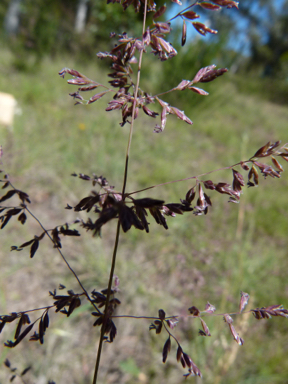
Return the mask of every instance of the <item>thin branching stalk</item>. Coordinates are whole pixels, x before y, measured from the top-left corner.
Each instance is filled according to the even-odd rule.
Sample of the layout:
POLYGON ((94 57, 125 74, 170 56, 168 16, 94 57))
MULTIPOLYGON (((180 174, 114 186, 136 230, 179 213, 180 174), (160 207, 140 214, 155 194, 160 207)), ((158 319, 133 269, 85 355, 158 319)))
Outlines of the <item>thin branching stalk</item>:
POLYGON ((185 9, 178 13, 173 17, 169 19, 170 22, 175 19, 183 13, 187 11, 198 3, 197 2, 196 0, 195 2, 186 7, 185 9))
MULTIPOLYGON (((119 240, 120 232, 120 220, 118 219, 115 241, 110 273, 108 288, 107 297, 105 306, 104 317, 103 325, 102 325, 99 343, 96 360, 94 375, 93 380, 93 384, 96 384, 99 368, 105 331, 107 319, 108 309, 109 299, 110 301, 111 290, 115 267, 119 240)), ((139 56, 139 62, 138 66, 137 79, 134 92, 134 97, 132 113, 131 122, 127 147, 126 156, 124 175, 122 193, 122 197, 124 201, 125 198, 125 192, 128 174, 129 157, 132 140, 136 109, 138 92, 140 80, 141 68, 143 53, 142 49, 139 56)), ((144 34, 146 26, 147 6, 147 0, 145 0, 143 22, 142 35, 144 34)))
MULTIPOLYGON (((126 155, 125 167, 122 193, 123 199, 125 199, 125 193, 127 180, 128 172, 129 157, 132 140, 135 117, 135 114, 137 102, 138 92, 140 80, 141 69, 143 54, 143 49, 140 51, 139 60, 137 76, 137 79, 134 92, 134 96, 132 113, 130 129, 126 155)), ((142 35, 144 34, 146 26, 147 8, 147 0, 145 0, 143 22, 142 35)))
MULTIPOLYGON (((100 312, 99 310, 93 301, 90 297, 87 291, 81 282, 77 274, 73 269, 65 257, 63 253, 59 247, 56 247, 56 248, 64 262, 65 262, 68 268, 72 273, 83 291, 84 291, 85 295, 90 302, 98 313, 100 312)), ((25 209, 33 218, 39 225, 51 241, 54 245, 55 244, 52 237, 51 236, 48 231, 43 225, 41 222, 26 205, 25 209)), ((13 189, 17 190, 16 189, 10 181, 10 185, 13 189)))
POLYGON ((101 330, 100 338, 98 348, 95 366, 95 368, 93 380, 93 384, 96 384, 99 368, 100 360, 101 356, 106 324, 108 312, 108 305, 110 297, 111 290, 114 272, 115 268, 117 252, 119 240, 120 230, 120 220, 118 220, 116 234, 113 254, 111 267, 109 280, 107 297, 104 314, 104 319, 103 324, 101 330))
MULTIPOLYGON (((240 162, 239 162, 231 166, 225 167, 224 167, 214 170, 204 173, 200 174, 196 176, 192 176, 185 178, 170 181, 147 187, 140 190, 134 191, 130 193, 129 192, 129 196, 135 194, 148 190, 158 187, 174 183, 191 180, 199 180, 197 179, 203 176, 206 176, 210 174, 225 170, 228 170, 240 165, 242 163, 240 162)), ((247 160, 241 162, 244 163, 244 164, 249 162, 251 160, 247 160)))

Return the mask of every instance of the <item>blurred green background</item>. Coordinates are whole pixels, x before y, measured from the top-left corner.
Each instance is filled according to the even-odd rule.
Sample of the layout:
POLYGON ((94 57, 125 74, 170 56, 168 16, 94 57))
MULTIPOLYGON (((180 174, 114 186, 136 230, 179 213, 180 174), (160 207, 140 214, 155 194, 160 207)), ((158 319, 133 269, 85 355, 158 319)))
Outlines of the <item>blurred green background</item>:
MULTIPOLYGON (((207 301, 216 306, 218 313, 239 310, 240 290, 250 293, 251 299, 247 309, 277 304, 288 307, 287 256, 288 205, 287 192, 288 178, 285 171, 281 179, 261 178, 259 188, 245 189, 239 205, 227 204, 228 198, 209 191, 213 206, 206 217, 187 214, 168 219, 169 232, 151 221, 150 234, 132 230, 121 237, 116 272, 120 279, 119 314, 155 316, 162 307, 168 315, 179 314, 183 317, 173 333, 203 373, 203 379, 189 378, 192 383, 288 383, 288 321, 284 318, 256 321, 251 314, 235 317, 235 328, 246 342, 239 348, 220 316, 205 319, 213 337, 205 338, 198 336, 199 323, 187 317, 187 308, 193 305, 203 310, 207 301)), ((64 67, 74 68, 98 82, 109 81, 107 63, 96 58, 97 51, 110 49, 116 41, 109 38, 110 31, 140 34, 140 19, 129 7, 127 19, 118 4, 107 6, 105 1, 3 1, 0 6, 0 20, 2 25, 0 67, 0 91, 12 94, 18 102, 13 127, 0 126, 4 168, 15 186, 29 194, 32 201, 31 208, 47 229, 74 220, 81 214, 64 210, 65 204, 75 205, 92 190, 90 183, 70 176, 72 172, 102 175, 119 191, 121 187, 129 126, 120 127, 121 118, 117 112, 105 112, 109 96, 89 106, 75 105, 68 94, 77 90, 56 74, 64 67), (6 25, 12 3, 18 5, 18 24, 14 30, 6 25), (86 6, 81 30, 76 22, 81 4, 86 6)), ((149 54, 144 59, 141 87, 151 94, 166 91, 184 79, 192 79, 199 68, 213 63, 230 68, 231 72, 202 87, 211 94, 207 97, 180 92, 164 99, 184 111, 194 123, 192 127, 170 115, 163 134, 153 134, 155 121, 145 115, 137 118, 130 159, 128 190, 135 190, 155 184, 200 174, 247 159, 269 140, 287 142, 288 106, 287 2, 256 1, 252 7, 243 0, 238 11, 201 15, 219 30, 219 37, 198 38, 191 33, 191 42, 181 49, 177 22, 171 37, 179 55, 163 64, 149 54)), ((8 383, 11 375, 3 363, 7 357, 20 372, 30 364, 32 369, 27 375, 27 383, 45 384, 50 380, 60 383, 91 384, 99 330, 94 328, 90 306, 84 302, 69 319, 59 314, 52 315, 43 346, 25 340, 13 350, 0 347, 0 383, 8 383)), ((41 232, 36 222, 30 217, 24 227, 13 218, 1 233, 0 263, 0 314, 51 305, 48 292, 61 284, 79 293, 77 283, 47 239, 43 240, 35 257, 30 259, 28 250, 10 252, 10 245, 19 245, 41 232)), ((149 320, 118 319, 118 334, 113 344, 105 344, 101 364, 100 383, 182 383, 184 370, 176 362, 176 345, 172 343, 172 349, 166 364, 162 364, 162 349, 167 337, 149 332, 149 320)), ((107 285, 116 226, 113 222, 104 227, 101 240, 81 231, 81 238, 63 238, 63 251, 88 291, 104 289, 107 285)), ((188 181, 157 188, 139 197, 154 197, 177 203, 194 184, 188 181)), ((232 171, 223 171, 201 178, 232 183, 232 171)), ((13 337, 15 326, 6 325, 1 335, 1 344, 13 337)))

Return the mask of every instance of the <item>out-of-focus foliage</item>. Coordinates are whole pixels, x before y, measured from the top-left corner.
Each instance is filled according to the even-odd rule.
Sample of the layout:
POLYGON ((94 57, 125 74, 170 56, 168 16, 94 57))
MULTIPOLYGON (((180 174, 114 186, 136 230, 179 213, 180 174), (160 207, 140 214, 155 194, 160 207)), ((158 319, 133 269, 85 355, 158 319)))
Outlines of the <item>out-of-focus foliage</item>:
MULTIPOLYGON (((107 42, 111 31, 109 26, 113 25, 117 26, 115 33, 127 32, 128 35, 141 35, 141 22, 139 15, 135 13, 133 7, 129 7, 126 11, 130 17, 123 17, 123 8, 118 4, 107 4, 106 0, 0 0, 0 23, 3 32, 8 12, 12 4, 18 3, 19 26, 16 34, 1 34, 0 40, 8 45, 13 50, 15 57, 15 66, 20 69, 35 68, 34 64, 38 64, 44 55, 53 55, 65 51, 75 54, 80 61, 94 56, 97 52, 107 48, 107 42), (85 6, 83 30, 77 31, 76 22, 81 2, 85 6), (27 61, 27 52, 31 54, 27 61)), ((233 50, 238 50, 238 62, 233 64, 235 70, 243 68, 261 76, 265 76, 281 78, 287 77, 288 69, 288 0, 279 1, 265 0, 259 0, 252 2, 248 0, 239 0, 239 11, 235 12, 220 11, 206 12, 203 8, 200 14, 210 22, 212 28, 219 30, 219 34, 208 39, 209 43, 217 45, 203 48, 207 62, 211 63, 211 60, 217 64, 228 65, 233 50), (239 58, 239 51, 245 53, 241 61, 239 58), (219 59, 219 50, 223 55, 219 59)), ((166 6, 170 8, 170 16, 184 8, 168 1, 166 6)), ((176 59, 173 59, 173 69, 167 69, 171 74, 175 74, 176 59)), ((181 69, 185 69, 185 57, 181 64, 181 69)), ((191 58, 188 47, 187 56, 191 64, 191 58)), ((199 55, 194 65, 198 67, 199 55)), ((176 25, 172 23, 173 29, 178 29, 176 25)), ((164 0, 159 5, 163 4, 164 0)))
POLYGON ((235 64, 235 70, 243 69, 243 71, 253 73, 253 75, 277 78, 287 78, 288 74, 288 0, 275 1, 273 0, 239 0, 239 8, 236 13, 224 9, 219 12, 210 12, 202 10, 203 18, 208 17, 212 28, 219 31, 219 35, 213 37, 213 41, 217 41, 218 36, 226 37, 226 48, 238 51, 238 58, 235 64))
MULTIPOLYGON (((128 17, 123 18, 123 10, 121 6, 111 4, 107 6, 106 1, 92 0, 85 2, 84 29, 78 32, 75 26, 78 12, 81 1, 77 0, 23 0, 19 2, 19 25, 17 33, 10 33, 3 34, 3 39, 13 51, 15 55, 15 64, 18 69, 25 69, 27 66, 27 53, 31 54, 33 64, 40 62, 44 55, 50 55, 54 56, 59 52, 63 53, 64 51, 75 54, 81 60, 95 55, 95 53, 105 47, 107 50, 107 40, 110 40, 111 25, 118 26, 114 33, 131 32, 141 34, 141 22, 138 15, 132 9, 127 9, 128 17)), ((3 30, 6 23, 9 8, 14 0, 2 0, 0 6, 0 22, 3 30)))
POLYGON ((244 67, 245 72, 250 71, 257 75, 278 78, 287 78, 288 74, 288 0, 279 1, 267 0, 260 0, 252 2, 249 0, 240 0, 238 20, 234 25, 235 32, 242 41, 244 49, 249 56, 247 63, 244 67))

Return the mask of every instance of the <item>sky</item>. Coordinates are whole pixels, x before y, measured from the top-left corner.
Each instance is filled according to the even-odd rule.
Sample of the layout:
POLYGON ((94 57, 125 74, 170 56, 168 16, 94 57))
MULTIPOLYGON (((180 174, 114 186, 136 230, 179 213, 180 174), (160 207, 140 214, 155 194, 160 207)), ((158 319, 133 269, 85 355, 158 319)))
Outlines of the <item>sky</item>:
MULTIPOLYGON (((227 10, 228 11, 236 26, 236 31, 232 33, 230 38, 228 41, 228 47, 236 51, 241 52, 242 55, 249 56, 250 52, 250 40, 248 32, 249 21, 241 15, 241 14, 237 9, 234 8, 227 10)), ((260 16, 269 23, 270 21, 270 16, 267 9, 263 9, 258 1, 251 1, 251 8, 252 12, 260 16)), ((183 7, 175 4, 168 10, 167 18, 171 18, 181 10, 185 8, 185 5, 190 3, 182 1, 183 7)), ((201 37, 188 22, 187 24, 187 39, 193 40, 193 39, 201 37)), ((209 11, 206 15, 200 14, 198 5, 194 10, 201 15, 200 19, 195 20, 203 23, 209 27, 211 23, 209 19, 209 11)), ((270 0, 270 3, 277 13, 281 10, 285 0, 270 0)), ((264 44, 267 39, 267 34, 265 34, 265 25, 261 31, 261 36, 260 41, 264 44)), ((209 34, 202 38, 208 41, 212 41, 215 39, 215 35, 209 34)), ((182 23, 180 18, 172 23, 181 27, 182 23)), ((223 12, 223 10, 218 11, 211 11, 211 15, 214 12, 223 12)), ((241 6, 241 0, 239 0, 239 9, 241 6)))

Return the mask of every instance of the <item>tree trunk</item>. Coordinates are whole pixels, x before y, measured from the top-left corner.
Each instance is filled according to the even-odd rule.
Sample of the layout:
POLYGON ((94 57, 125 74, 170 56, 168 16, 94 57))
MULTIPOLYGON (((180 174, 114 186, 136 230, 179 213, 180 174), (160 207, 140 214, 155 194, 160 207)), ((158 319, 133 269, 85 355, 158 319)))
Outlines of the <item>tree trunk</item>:
POLYGON ((90 0, 79 0, 76 17, 75 24, 75 32, 78 33, 82 33, 84 30, 87 17, 88 9, 88 1, 90 0))
POLYGON ((17 34, 19 27, 20 15, 20 11, 21 1, 23 0, 11 0, 6 14, 5 16, 4 25, 5 32, 9 35, 17 34))

